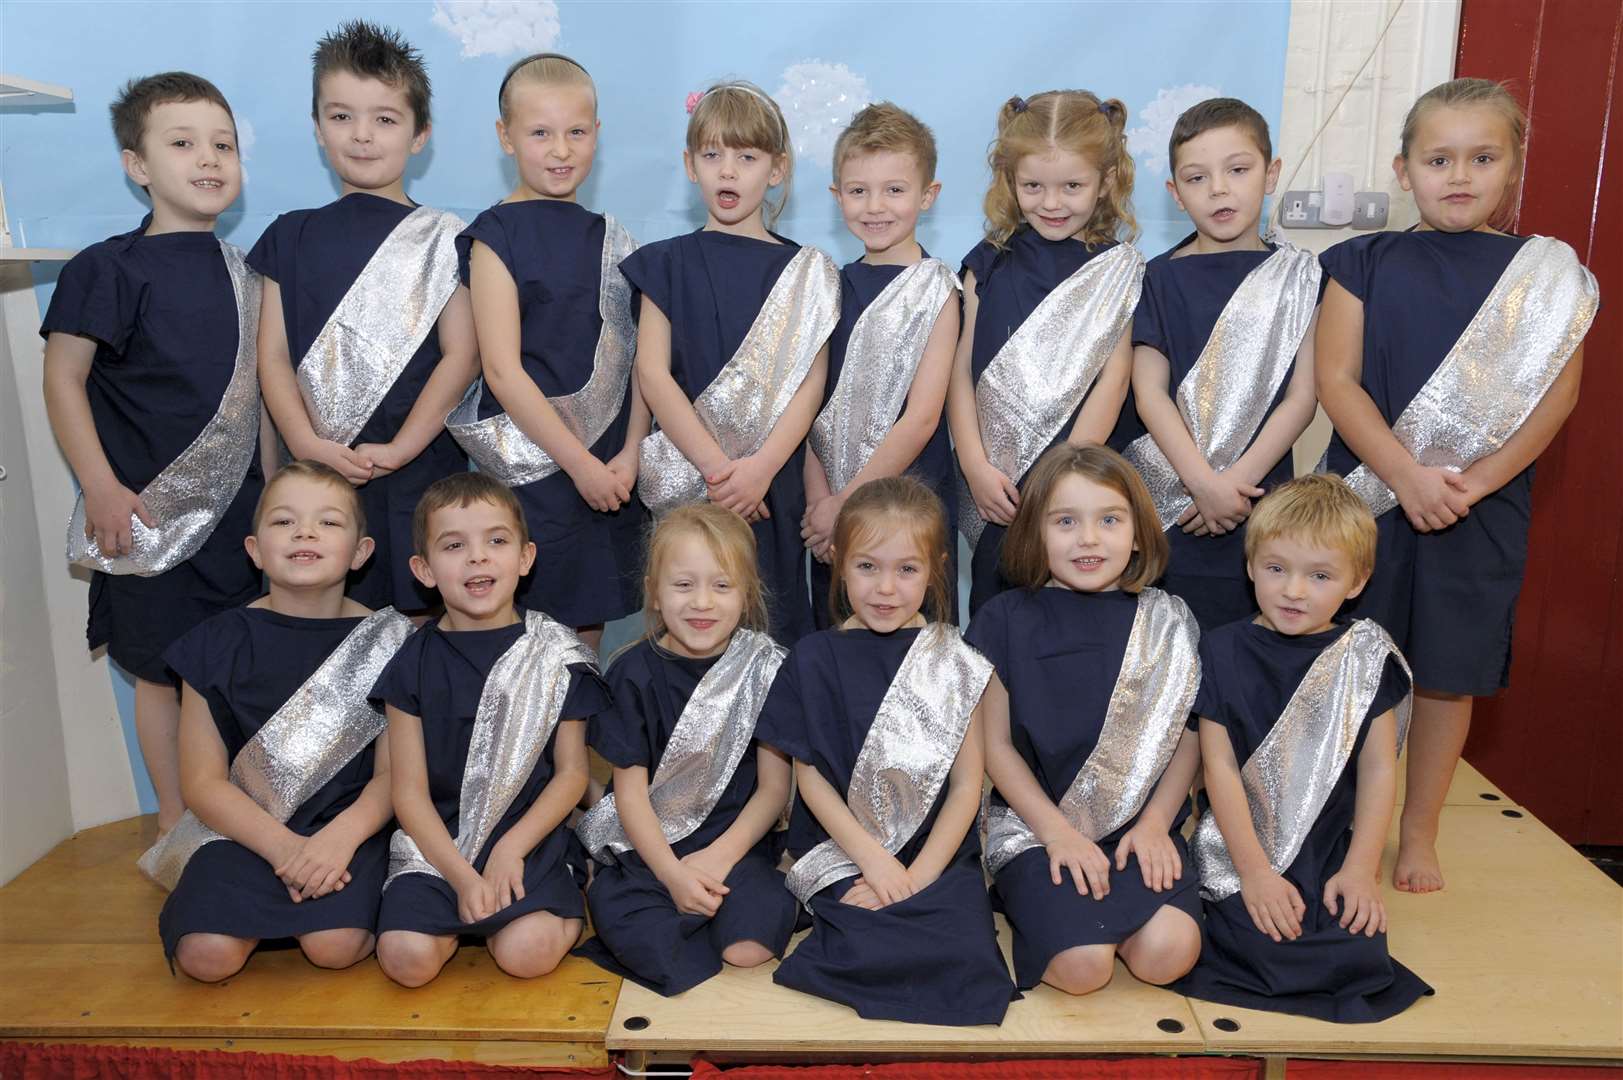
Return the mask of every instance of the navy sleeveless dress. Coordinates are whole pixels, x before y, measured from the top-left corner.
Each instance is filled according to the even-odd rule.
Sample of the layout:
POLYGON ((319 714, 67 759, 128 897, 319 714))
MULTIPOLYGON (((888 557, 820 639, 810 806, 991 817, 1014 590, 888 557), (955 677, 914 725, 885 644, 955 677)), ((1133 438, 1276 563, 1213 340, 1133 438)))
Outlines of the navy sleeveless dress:
MULTIPOLYGON (((781 956, 795 927, 797 906, 777 866, 781 846, 770 832, 734 866, 724 883, 730 890, 713 918, 678 912, 668 891, 634 849, 621 855, 613 866, 598 865, 586 898, 595 934, 576 951, 607 969, 664 995, 679 994, 721 971, 723 950, 736 943, 754 941, 781 956)), ((606 674, 614 704, 593 719, 589 731, 591 746, 618 768, 644 767, 652 777, 692 692, 721 656, 699 659, 677 656, 644 639, 616 658, 606 674)), ((731 826, 756 790, 758 749, 752 742, 707 819, 691 834, 672 846, 678 859, 709 846, 731 826)))
MULTIPOLYGON (((288 212, 275 219, 248 255, 248 264, 279 286, 289 353, 296 368, 377 249, 414 207, 366 193, 352 193, 320 208, 288 212)), ((398 470, 357 488, 376 547, 370 559, 349 577, 348 595, 373 608, 391 605, 404 612, 424 611, 439 605, 436 592, 419 584, 410 572, 412 514, 422 493, 435 480, 467 469, 466 457, 443 429, 416 458, 398 470)), ((442 356, 437 329, 430 331, 351 445, 388 443, 397 435, 442 356)))
MULTIPOLYGON (((150 215, 136 229, 85 248, 62 269, 39 334, 66 333, 94 339, 97 347, 85 388, 98 438, 118 481, 137 495, 189 446, 215 415, 233 372, 238 348, 238 315, 233 286, 213 232, 181 232, 144 236, 150 215)), ((205 619, 249 602, 260 594, 260 574, 244 551, 243 538, 251 532, 253 510, 264 484, 257 451, 236 495, 209 538, 192 558, 156 576, 92 574, 86 636, 91 650, 106 644, 110 658, 128 673, 153 683, 179 685, 163 654, 172 643, 205 619)))
MULTIPOLYGON (((1345 930, 1321 903, 1326 882, 1341 868, 1350 843, 1356 796, 1357 761, 1372 720, 1398 704, 1410 687, 1400 668, 1389 658, 1378 693, 1367 714, 1347 764, 1296 857, 1283 875, 1298 891, 1306 907, 1300 938, 1277 943, 1255 927, 1240 893, 1205 905, 1205 938, 1197 967, 1170 988, 1191 997, 1251 1008, 1297 1014, 1337 1022, 1376 1022, 1398 1014, 1432 989, 1389 955, 1386 933, 1368 937, 1345 930)), ((1223 726, 1242 767, 1270 731, 1316 658, 1348 629, 1344 624, 1315 635, 1285 636, 1246 619, 1216 630, 1202 639, 1202 684, 1195 706, 1201 719, 1223 726)))
MULTIPOLYGON (((580 391, 590 377, 602 322, 598 305, 605 218, 575 204, 547 199, 496 205, 480 214, 457 241, 463 283, 468 283, 468 252, 476 239, 502 260, 517 286, 520 307, 522 368, 544 395, 555 397, 580 391)), ((543 611, 568 626, 583 627, 615 620, 640 609, 642 530, 646 515, 637 499, 613 513, 598 513, 585 503, 568 474, 560 470, 549 477, 515 488, 537 553, 533 569, 521 584, 517 599, 524 606, 543 611)), ((624 448, 629 410, 629 392, 615 421, 589 451, 605 462, 624 448)), ((487 386, 480 404, 480 420, 499 414, 505 409, 487 386)))
MULTIPOLYGON (((973 618, 965 638, 992 661, 1009 694, 1012 743, 1050 800, 1058 804, 1097 744, 1138 607, 1138 596, 1118 590, 1092 593, 1051 587, 1009 590, 996 596, 973 618)), ((1024 990, 1037 985, 1054 957, 1071 947, 1120 944, 1144 926, 1166 904, 1200 919, 1198 884, 1180 828, 1188 813, 1187 800, 1168 829, 1184 870, 1171 890, 1158 893, 1146 887, 1135 851, 1122 871, 1115 870, 1115 846, 1138 821, 1138 815, 1097 843, 1111 864, 1109 893, 1100 901, 1078 891, 1069 869, 1062 869, 1062 884, 1053 885, 1046 847, 1026 850, 1004 866, 993 881, 994 902, 1004 912, 1014 933, 1015 982, 1024 990)), ((995 788, 991 797, 1003 804, 995 788)))
MULTIPOLYGON (((979 860, 979 834, 972 824, 942 875, 921 892, 875 912, 840 902, 859 875, 831 884, 810 900, 813 928, 780 965, 773 979, 780 984, 850 1006, 863 1018, 952 1025, 1000 1024, 1014 992, 999 946, 979 860)), ((904 628, 885 635, 859 629, 819 631, 795 645, 774 683, 756 729, 760 740, 814 767, 843 797, 877 709, 920 630, 904 628)), ((797 800, 790 820, 789 852, 796 859, 829 837, 802 801, 797 800)), ((922 825, 895 855, 905 866, 918 856, 935 824, 947 791, 945 785, 922 825)))

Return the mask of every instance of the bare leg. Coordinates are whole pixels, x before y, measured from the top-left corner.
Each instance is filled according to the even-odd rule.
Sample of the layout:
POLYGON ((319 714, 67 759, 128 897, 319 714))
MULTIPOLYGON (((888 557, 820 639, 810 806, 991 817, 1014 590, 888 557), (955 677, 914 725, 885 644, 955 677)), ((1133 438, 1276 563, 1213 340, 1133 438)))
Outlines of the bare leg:
POLYGON ((1149 921, 1120 945, 1119 954, 1130 971, 1141 981, 1155 985, 1166 985, 1188 973, 1198 959, 1201 946, 1201 932, 1197 923, 1185 912, 1170 905, 1163 905, 1149 921))
POLYGON ((1425 893, 1444 889, 1444 881, 1436 851, 1440 816, 1451 779, 1467 738, 1474 699, 1467 695, 1447 694, 1416 687, 1409 738, 1405 801, 1400 822, 1399 849, 1394 874, 1394 886, 1401 891, 1425 893))
POLYGON ((743 968, 754 968, 774 958, 774 954, 764 945, 755 941, 746 940, 733 943, 723 950, 721 958, 727 965, 743 968))
POLYGON ((258 939, 246 939, 211 933, 190 933, 181 937, 176 947, 175 964, 183 973, 200 982, 213 983, 223 981, 241 970, 258 943, 258 939))
POLYGON ((1042 977, 1042 981, 1067 994, 1082 995, 1099 990, 1109 983, 1113 975, 1116 950, 1114 945, 1103 944, 1072 947, 1061 952, 1050 961, 1042 977))
POLYGON ((434 978, 456 951, 459 942, 456 935, 431 935, 413 931, 389 930, 379 935, 376 942, 377 959, 381 968, 389 978, 404 987, 413 988, 423 986, 434 978))
POLYGON ((534 978, 552 972, 584 934, 584 921, 576 918, 562 918, 548 911, 537 911, 517 919, 492 935, 486 944, 497 966, 510 975, 520 978, 534 978))
POLYGON ((158 800, 158 826, 160 834, 169 830, 178 822, 185 809, 180 787, 178 753, 178 730, 180 715, 180 697, 175 687, 137 678, 135 684, 135 723, 138 740, 147 771, 158 800))

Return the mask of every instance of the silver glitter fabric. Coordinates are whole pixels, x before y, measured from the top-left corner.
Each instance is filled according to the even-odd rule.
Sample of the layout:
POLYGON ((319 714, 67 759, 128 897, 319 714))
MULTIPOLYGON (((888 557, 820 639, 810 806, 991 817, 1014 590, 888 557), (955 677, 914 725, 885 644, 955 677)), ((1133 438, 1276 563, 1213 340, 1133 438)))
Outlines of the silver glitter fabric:
MULTIPOLYGON (((757 717, 786 652, 766 634, 749 630, 736 631, 726 651, 702 678, 683 709, 649 784, 648 795, 666 841, 673 845, 692 834, 707 819, 729 784, 753 737, 757 717)), ((633 846, 624 831, 612 792, 604 796, 579 822, 577 834, 591 856, 608 865, 633 846)))
POLYGON ((857 319, 851 330, 838 383, 809 432, 808 443, 821 463, 834 493, 846 489, 890 432, 902 410, 924 351, 944 304, 961 288, 955 275, 942 261, 929 257, 904 270, 886 286, 857 319))
MULTIPOLYGON (((596 671, 596 658, 572 630, 533 609, 525 614, 525 632, 493 665, 487 677, 475 718, 459 799, 456 848, 472 864, 533 771, 558 722, 572 678, 567 665, 584 663, 596 671)), ((418 872, 443 877, 422 854, 415 841, 401 828, 392 835, 385 889, 402 874, 418 872)))
MULTIPOLYGON (((839 320, 839 272, 831 259, 817 248, 803 247, 781 273, 738 350, 692 404, 698 416, 729 459, 736 460, 760 450, 839 320)), ((641 441, 637 490, 646 507, 657 517, 682 504, 706 499, 705 480, 664 432, 658 430, 641 441)))
MULTIPOLYGON (((611 216, 605 215, 605 233, 600 266, 599 311, 602 322, 589 378, 581 390, 547 399, 562 421, 585 447, 593 447, 617 418, 625 400, 630 381, 636 349, 636 326, 632 316, 630 287, 618 265, 638 247, 628 231, 611 216)), ((459 405, 446 417, 446 428, 480 470, 511 486, 521 486, 555 474, 559 467, 544 450, 525 435, 506 412, 481 420, 478 415, 484 380, 476 378, 459 405)))
MULTIPOLYGON (((1017 484, 1058 434, 1084 398, 1129 325, 1139 299, 1144 269, 1143 256, 1130 244, 1121 244, 1090 260, 1047 295, 1004 343, 982 374, 975 389, 978 424, 988 461, 1017 484)), ((985 524, 960 473, 959 528, 973 548, 985 524)))
MULTIPOLYGON (((1525 242, 1446 357, 1392 426, 1392 433, 1419 464, 1459 471, 1498 450, 1526 421, 1583 340, 1599 306, 1596 281, 1567 244, 1551 237, 1533 236, 1525 242)), ((1368 466, 1359 465, 1345 479, 1378 517, 1399 504, 1395 495, 1368 466)))
MULTIPOLYGON (((1238 461, 1260 429, 1303 341, 1317 308, 1321 268, 1316 255, 1281 241, 1273 254, 1247 274, 1222 311, 1199 358, 1178 387, 1176 405, 1197 448, 1216 472, 1226 470, 1238 461)), ((1164 530, 1173 526, 1193 502, 1175 470, 1150 434, 1135 439, 1123 452, 1147 483, 1164 530)))
MULTIPOLYGON (((1271 730, 1240 770, 1255 833, 1274 871, 1282 873, 1294 860, 1349 761, 1366 716, 1378 690, 1388 656, 1395 658, 1407 676, 1410 668, 1387 633, 1372 620, 1360 619, 1317 657, 1271 730)), ((1198 822, 1190 848, 1200 875, 1202 896, 1218 901, 1241 890, 1239 878, 1214 814, 1208 813, 1198 822)), ((1412 702, 1412 692, 1395 708, 1397 752, 1401 752, 1408 731, 1412 702)))
POLYGON ((459 283, 455 238, 467 225, 453 213, 420 206, 405 217, 375 251, 297 365, 296 376, 314 432, 321 438, 345 445, 352 443, 428 335, 459 283))
POLYGON ((215 414, 191 443, 140 492, 140 499, 158 524, 150 528, 131 515, 132 549, 128 555, 106 556, 93 539, 85 537, 85 504, 81 490, 68 523, 66 554, 69 564, 119 575, 153 576, 164 572, 192 557, 203 546, 238 493, 259 445, 260 399, 257 372, 257 336, 262 282, 259 275, 248 268, 241 250, 221 240, 221 253, 233 287, 238 317, 238 344, 232 374, 215 414))
MULTIPOLYGON (((855 763, 846 802, 858 823, 893 854, 905 846, 923 824, 948 777, 993 669, 989 661, 964 641, 955 626, 935 622, 916 637, 883 698, 855 763)), ((836 841, 829 839, 813 848, 793 864, 787 875, 787 887, 804 904, 827 886, 860 871, 836 841)))
MULTIPOLYGON (((364 619, 238 752, 230 768, 229 779, 278 823, 284 823, 385 730, 385 715, 371 705, 368 695, 387 664, 414 629, 410 619, 386 607, 364 619)), ((173 890, 192 855, 205 844, 226 838, 207 827, 189 809, 175 826, 137 861, 140 871, 165 889, 173 890)))
MULTIPOLYGON (((1150 587, 1140 593, 1135 617, 1098 740, 1057 807, 1080 835, 1096 841, 1131 821, 1149 798, 1172 757, 1183 734, 1200 683, 1199 634, 1197 625, 1184 600, 1150 587)), ((989 873, 995 875, 1017 855, 1042 844, 1012 807, 992 805, 988 799, 982 801, 983 859, 989 873)))

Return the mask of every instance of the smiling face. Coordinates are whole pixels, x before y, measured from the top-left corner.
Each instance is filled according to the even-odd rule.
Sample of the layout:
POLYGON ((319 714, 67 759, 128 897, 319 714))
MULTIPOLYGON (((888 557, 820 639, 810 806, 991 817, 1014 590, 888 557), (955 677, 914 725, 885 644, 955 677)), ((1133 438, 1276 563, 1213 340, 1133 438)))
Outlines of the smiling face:
POLYGON ((259 513, 254 533, 245 539, 245 546, 255 565, 262 570, 274 589, 317 591, 334 588, 342 591, 348 572, 361 567, 373 550, 373 539, 359 535, 353 490, 341 490, 329 481, 303 476, 289 476, 273 480, 259 513))
POLYGON ((1177 147, 1174 177, 1166 185, 1176 202, 1190 217, 1200 235, 1224 247, 1261 243, 1256 232, 1265 196, 1274 192, 1281 165, 1280 161, 1268 162, 1251 134, 1239 126, 1224 126, 1205 131, 1177 147))
POLYGON ((1509 123, 1500 111, 1485 105, 1450 106, 1433 104, 1419 115, 1408 153, 1393 160, 1399 184, 1414 197, 1424 227, 1451 233, 1484 229, 1514 183, 1519 162, 1509 123))
POLYGON ((195 100, 157 104, 147 113, 139 152, 124 150, 122 159, 127 173, 134 182, 146 188, 153 203, 154 231, 167 231, 211 228, 216 218, 235 201, 241 189, 241 169, 235 126, 230 113, 213 101, 195 100))
POLYGON ((592 169, 600 124, 596 117, 596 98, 588 87, 577 85, 557 85, 534 82, 513 84, 508 93, 508 115, 496 125, 503 151, 514 158, 519 175, 519 188, 514 197, 575 201, 577 191, 592 169))
POLYGON ((880 633, 888 633, 913 623, 920 615, 930 583, 931 569, 929 560, 913 530, 888 517, 877 523, 883 526, 864 530, 867 534, 854 536, 850 552, 837 553, 839 570, 854 619, 867 629, 880 633))
POLYGON ((831 187, 848 230, 864 243, 868 262, 915 261, 919 256, 915 233, 919 215, 933 204, 940 190, 939 182, 926 182, 920 165, 912 154, 889 151, 852 154, 839 165, 837 183, 831 187))
POLYGON ((451 630, 489 629, 509 625, 518 618, 512 602, 520 578, 531 569, 536 551, 534 543, 522 542, 518 524, 508 509, 489 501, 474 499, 464 506, 446 506, 428 515, 426 534, 426 555, 412 555, 411 571, 424 586, 438 589, 446 610, 442 625, 451 630))
POLYGON ((766 232, 761 219, 763 202, 769 189, 783 181, 788 162, 757 148, 736 148, 713 144, 696 152, 684 151, 684 164, 689 180, 698 184, 709 214, 708 228, 730 232, 766 232))
POLYGON ((367 192, 392 197, 398 193, 409 158, 422 150, 429 136, 429 128, 414 133, 415 120, 405 89, 339 69, 321 77, 316 126, 317 140, 342 182, 344 193, 367 192))
POLYGON ((1069 473, 1057 480, 1041 525, 1049 572, 1054 582, 1077 592, 1098 592, 1115 590, 1128 567, 1137 546, 1130 501, 1124 494, 1078 473, 1069 473))
POLYGON ((1053 241, 1068 239, 1080 233, 1087 227, 1104 189, 1105 178, 1097 166, 1081 154, 1056 148, 1042 154, 1029 154, 1019 159, 1013 172, 1017 202, 1024 220, 1044 238, 1053 241))
POLYGON ((665 628, 659 644, 678 655, 693 658, 716 656, 725 650, 742 617, 745 589, 722 565, 702 535, 689 530, 673 539, 662 560, 657 580, 645 583, 653 608, 665 628))
POLYGON ((1262 624, 1277 632, 1292 636, 1318 633, 1330 628, 1341 605, 1361 592, 1368 578, 1357 573, 1349 556, 1342 550, 1320 547, 1281 534, 1260 543, 1246 567, 1256 592, 1262 624))

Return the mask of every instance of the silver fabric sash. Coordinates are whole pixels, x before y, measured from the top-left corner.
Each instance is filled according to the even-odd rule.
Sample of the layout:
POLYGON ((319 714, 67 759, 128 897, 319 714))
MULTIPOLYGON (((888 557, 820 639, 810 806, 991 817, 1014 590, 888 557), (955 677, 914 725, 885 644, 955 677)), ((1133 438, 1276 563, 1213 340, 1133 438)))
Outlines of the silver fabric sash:
MULTIPOLYGON (((979 430, 988 461, 1018 484, 1084 399, 1130 323, 1140 295, 1144 266, 1142 255, 1130 244, 1120 244, 1087 262, 1047 295, 1004 343, 980 377, 975 389, 979 430)), ((959 528, 972 547, 977 543, 985 524, 960 472, 959 528)))
MULTIPOLYGON (((1237 463, 1262 426, 1314 317, 1322 271, 1316 255, 1280 241, 1276 251, 1246 275, 1216 321, 1199 358, 1180 384, 1176 396, 1177 408, 1196 446, 1214 470, 1223 471, 1237 463)), ((1152 436, 1146 433, 1128 446, 1123 453, 1147 483, 1164 530, 1172 527, 1193 503, 1180 477, 1152 436)))
POLYGON ((915 374, 943 306, 961 287, 952 271, 940 260, 928 257, 900 272, 858 317, 851 330, 838 383, 809 432, 809 445, 820 461, 834 493, 843 490, 852 482, 893 428, 905 404, 915 374))
MULTIPOLYGON (((472 864, 534 770, 560 718, 571 680, 568 664, 588 664, 596 671, 596 658, 573 631, 534 609, 525 614, 525 633, 491 666, 476 713, 459 799, 456 849, 472 864)), ((403 828, 392 834, 385 890, 402 874, 423 873, 443 878, 403 828)))
MULTIPOLYGON (((231 762, 229 780, 282 825, 386 729, 385 715, 370 704, 368 695, 387 664, 414 629, 410 619, 386 607, 365 618, 247 742, 231 762)), ((166 890, 173 890, 193 854, 207 843, 227 838, 211 829, 188 810, 174 827, 139 858, 139 870, 166 890)))
POLYGON ((238 317, 238 344, 233 370, 216 412, 195 439, 140 492, 142 502, 158 524, 150 528, 132 514, 132 551, 127 555, 109 557, 101 552, 94 539, 85 537, 85 508, 83 492, 78 495, 68 526, 66 551, 69 564, 119 575, 153 576, 164 572, 194 556, 212 534, 239 491, 257 451, 261 409, 257 371, 257 337, 262 283, 259 275, 248 268, 241 250, 220 240, 221 254, 233 287, 238 317))
MULTIPOLYGON (((818 353, 838 322, 840 289, 838 271, 831 259, 817 248, 802 247, 784 268, 736 353, 692 403, 699 418, 730 460, 758 452, 806 377, 818 353)), ((656 431, 641 441, 637 490, 646 507, 657 517, 682 504, 700 501, 706 497, 705 479, 663 431, 656 431)))
MULTIPOLYGON (((923 825, 949 775, 994 666, 964 641, 955 626, 934 622, 917 636, 883 697, 853 769, 846 802, 858 823, 892 854, 902 849, 923 825)), ((787 875, 787 888, 806 906, 819 891, 860 871, 848 854, 831 837, 810 850, 794 863, 787 875)))
MULTIPOLYGON (((786 652, 765 633, 739 629, 721 657, 702 678, 685 706, 649 783, 648 796, 666 841, 673 845, 692 834, 705 822, 730 783, 752 739, 757 718, 786 652)), ((634 847, 621 824, 613 792, 604 796, 580 821, 576 833, 590 854, 607 865, 634 847)))
POLYGON ((455 238, 467 225, 453 213, 419 206, 399 222, 371 256, 297 366, 297 380, 315 435, 346 446, 353 442, 429 334, 459 283, 455 238))
MULTIPOLYGON (((1066 819, 1082 836, 1097 842, 1133 819, 1149 799, 1172 757, 1184 732, 1201 679, 1197 624, 1182 599, 1148 587, 1140 593, 1137 610, 1098 740, 1057 806, 1066 819)), ((988 872, 994 875, 1022 852, 1043 845, 1012 807, 992 804, 988 795, 982 808, 983 858, 988 872)))
MULTIPOLYGON (((623 407, 631 377, 636 345, 636 325, 632 317, 630 285, 619 270, 619 264, 638 247, 631 234, 611 216, 605 215, 605 234, 601 252, 598 309, 602 322, 589 378, 581 390, 547 399, 571 433, 587 448, 595 446, 615 421, 623 407)), ((484 382, 476 378, 459 405, 446 417, 446 428, 480 470, 512 487, 525 485, 555 474, 560 466, 539 446, 533 442, 505 412, 482 420, 478 416, 484 382)))
MULTIPOLYGON (((1379 689, 1387 658, 1392 657, 1412 680, 1407 662, 1385 631, 1371 619, 1360 619, 1315 659, 1272 729, 1244 764, 1240 773, 1256 835, 1274 871, 1282 874, 1295 859, 1349 761, 1363 723, 1379 689)), ((1204 896, 1218 901, 1240 891, 1239 877, 1214 814, 1208 812, 1197 825, 1191 845, 1204 896)), ((1411 717, 1412 691, 1395 707, 1397 752, 1401 752, 1411 717)))
MULTIPOLYGON (((1579 261, 1572 247, 1552 237, 1533 236, 1523 244, 1451 350, 1392 426, 1392 433, 1420 465, 1460 471, 1501 448, 1530 416, 1583 340, 1598 309, 1598 291, 1594 277, 1579 261)), ((1368 465, 1359 465, 1345 479, 1378 517, 1398 505, 1397 498, 1368 465)))

